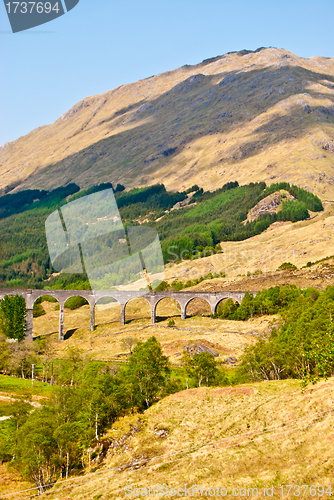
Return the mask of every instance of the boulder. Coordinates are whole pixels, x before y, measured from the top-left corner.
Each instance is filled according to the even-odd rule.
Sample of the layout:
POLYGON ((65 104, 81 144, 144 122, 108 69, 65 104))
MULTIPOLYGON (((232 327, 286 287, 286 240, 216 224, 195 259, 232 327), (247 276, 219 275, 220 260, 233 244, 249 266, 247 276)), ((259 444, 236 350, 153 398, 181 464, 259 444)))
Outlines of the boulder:
POLYGON ((220 354, 215 351, 202 344, 187 344, 187 345, 182 348, 189 353, 192 357, 194 354, 198 354, 202 352, 208 352, 214 356, 214 357, 218 357, 219 355, 220 354))

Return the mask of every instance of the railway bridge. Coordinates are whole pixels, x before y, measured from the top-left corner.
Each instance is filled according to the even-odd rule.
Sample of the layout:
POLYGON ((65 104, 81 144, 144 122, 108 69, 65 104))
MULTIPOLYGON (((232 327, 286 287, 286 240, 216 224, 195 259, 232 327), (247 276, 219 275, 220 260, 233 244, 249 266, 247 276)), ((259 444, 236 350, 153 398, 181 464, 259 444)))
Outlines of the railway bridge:
MULTIPOLYGON (((246 292, 244 291, 220 291, 216 292, 192 291, 151 291, 147 292, 139 291, 117 291, 67 290, 25 289, 0 289, 0 301, 6 295, 21 295, 25 299, 27 310, 27 337, 33 339, 33 307, 36 300, 43 296, 50 296, 55 298, 58 302, 60 307, 59 316, 59 340, 64 340, 64 307, 67 300, 72 297, 79 296, 87 300, 90 306, 90 328, 92 332, 95 326, 95 305, 101 298, 106 297, 114 299, 118 302, 121 308, 121 324, 125 325, 125 311, 126 305, 130 300, 138 297, 142 297, 149 303, 151 310, 151 322, 156 323, 156 309, 158 304, 162 299, 169 298, 173 298, 179 303, 181 310, 181 319, 186 319, 186 307, 192 299, 205 299, 210 306, 212 314, 215 314, 218 305, 220 301, 230 298, 240 304, 246 292)), ((251 291, 250 293, 255 296, 257 292, 251 291)))

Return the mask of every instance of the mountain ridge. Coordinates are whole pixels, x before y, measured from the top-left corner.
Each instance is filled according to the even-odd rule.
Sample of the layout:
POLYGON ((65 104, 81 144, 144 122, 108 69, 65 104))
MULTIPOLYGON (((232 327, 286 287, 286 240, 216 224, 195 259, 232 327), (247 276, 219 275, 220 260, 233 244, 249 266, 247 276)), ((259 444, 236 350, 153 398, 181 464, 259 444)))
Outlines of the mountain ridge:
POLYGON ((261 48, 254 51, 245 50, 211 58, 194 65, 189 65, 116 88, 105 93, 85 98, 77 103, 52 124, 43 126, 16 140, 0 147, 0 189, 7 191, 11 188, 18 190, 30 188, 50 189, 76 181, 83 189, 97 182, 109 181, 122 183, 128 188, 164 182, 168 189, 188 188, 195 182, 207 189, 213 189, 238 178, 239 183, 264 180, 268 182, 288 181, 312 191, 323 199, 333 199, 334 193, 334 58, 313 57, 309 59, 301 58, 283 49, 261 48))

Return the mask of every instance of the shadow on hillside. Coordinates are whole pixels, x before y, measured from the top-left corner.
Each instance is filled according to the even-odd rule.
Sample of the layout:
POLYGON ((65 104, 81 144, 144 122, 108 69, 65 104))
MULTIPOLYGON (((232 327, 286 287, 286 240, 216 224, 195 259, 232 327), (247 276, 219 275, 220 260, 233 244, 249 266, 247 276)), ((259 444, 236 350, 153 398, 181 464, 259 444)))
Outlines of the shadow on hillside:
POLYGON ((57 332, 53 332, 39 335, 33 337, 33 341, 34 341, 47 337, 51 337, 53 335, 57 335, 59 334, 58 330, 57 332))
MULTIPOLYGON (((87 178, 92 177, 91 185, 95 182, 97 174, 100 182, 109 181, 111 173, 117 171, 117 179, 129 175, 133 178, 136 170, 142 182, 148 181, 151 172, 163 168, 168 169, 169 160, 188 148, 189 144, 203 136, 232 132, 291 96, 304 93, 310 81, 328 80, 324 85, 331 86, 332 76, 314 72, 300 67, 283 66, 276 69, 269 69, 223 73, 212 75, 193 75, 176 85, 169 91, 150 101, 141 100, 118 111, 109 118, 94 126, 110 121, 110 132, 118 126, 128 124, 132 127, 100 141, 32 175, 25 181, 24 185, 34 184, 34 187, 50 186, 50 177, 55 180, 54 185, 64 184, 73 181, 75 167, 75 178, 79 183, 81 179, 88 186, 87 178)), ((261 134, 260 140, 254 140, 231 151, 230 156, 220 160, 228 163, 232 163, 245 157, 258 154, 269 143, 274 144, 291 137, 301 137, 310 126, 310 120, 302 120, 301 117, 312 117, 314 111, 318 111, 314 123, 319 127, 319 121, 334 120, 333 109, 313 107, 307 106, 293 105, 286 116, 277 116, 254 132, 261 134)), ((311 97, 319 97, 320 92, 306 90, 311 97)))
POLYGON ((176 315, 159 316, 161 315, 157 316, 156 317, 155 323, 159 323, 167 320, 176 318, 178 319, 180 318, 180 314, 175 314, 176 315))
POLYGON ((64 335, 64 340, 67 340, 72 337, 72 336, 78 329, 79 328, 75 328, 73 329, 67 330, 65 334, 64 335))

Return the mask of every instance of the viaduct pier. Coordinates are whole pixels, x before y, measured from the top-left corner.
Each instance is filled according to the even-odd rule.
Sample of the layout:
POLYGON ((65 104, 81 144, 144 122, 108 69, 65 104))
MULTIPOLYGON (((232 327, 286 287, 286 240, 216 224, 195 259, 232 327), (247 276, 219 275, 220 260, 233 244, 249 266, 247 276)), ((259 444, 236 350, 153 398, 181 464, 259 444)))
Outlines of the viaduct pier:
MULTIPOLYGON (((33 307, 36 300, 43 296, 50 296, 56 299, 59 304, 59 340, 64 340, 64 305, 69 298, 76 296, 80 296, 87 300, 90 306, 90 328, 92 332, 95 325, 95 304, 102 298, 106 297, 114 299, 119 303, 121 310, 121 324, 125 325, 125 312, 126 304, 132 299, 139 297, 143 298, 149 303, 151 310, 151 323, 156 323, 156 309, 158 304, 162 299, 169 298, 173 298, 179 303, 181 311, 181 319, 186 319, 186 312, 187 306, 192 299, 205 299, 211 308, 211 313, 215 314, 218 305, 220 301, 230 298, 240 304, 247 291, 221 291, 217 292, 185 291, 151 291, 147 292, 137 291, 107 291, 77 290, 56 290, 34 289, 0 289, 0 301, 6 295, 20 295, 25 299, 27 310, 27 337, 33 339, 33 307)), ((251 291, 250 293, 255 296, 257 292, 251 291)))

